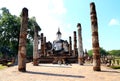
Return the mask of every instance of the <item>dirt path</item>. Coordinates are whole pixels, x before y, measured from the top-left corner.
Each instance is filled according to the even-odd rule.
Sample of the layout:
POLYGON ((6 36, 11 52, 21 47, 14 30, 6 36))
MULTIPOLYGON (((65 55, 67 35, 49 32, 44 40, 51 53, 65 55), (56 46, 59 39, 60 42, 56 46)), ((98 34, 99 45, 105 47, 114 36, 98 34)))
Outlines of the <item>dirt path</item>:
POLYGON ((59 65, 47 64, 41 64, 38 66, 33 66, 32 63, 28 63, 27 66, 27 72, 23 73, 22 72, 18 72, 17 66, 12 67, 4 69, 5 70, 0 70, 0 81, 120 81, 120 70, 114 70, 109 68, 103 67, 101 67, 102 71, 101 72, 97 72, 93 71, 92 66, 90 65, 79 66, 78 64, 72 64, 72 66, 59 65))

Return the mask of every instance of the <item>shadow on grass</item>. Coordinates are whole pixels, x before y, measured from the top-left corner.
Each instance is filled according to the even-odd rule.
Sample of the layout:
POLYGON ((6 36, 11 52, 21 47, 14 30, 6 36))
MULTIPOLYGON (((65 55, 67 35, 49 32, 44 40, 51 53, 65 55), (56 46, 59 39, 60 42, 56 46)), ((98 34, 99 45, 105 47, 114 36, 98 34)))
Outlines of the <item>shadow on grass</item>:
POLYGON ((103 70, 99 72, 104 72, 115 73, 120 73, 119 71, 107 71, 103 70))
POLYGON ((28 71, 24 73, 37 74, 50 76, 54 76, 65 77, 80 78, 85 78, 85 76, 81 76, 73 75, 61 74, 48 73, 38 72, 28 71))

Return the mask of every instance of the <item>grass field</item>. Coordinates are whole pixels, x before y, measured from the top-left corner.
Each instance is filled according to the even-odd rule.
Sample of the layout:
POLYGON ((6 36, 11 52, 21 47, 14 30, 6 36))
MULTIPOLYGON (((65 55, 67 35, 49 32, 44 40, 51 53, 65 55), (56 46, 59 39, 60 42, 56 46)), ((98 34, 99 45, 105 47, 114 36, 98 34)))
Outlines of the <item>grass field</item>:
POLYGON ((0 70, 1 70, 7 67, 8 66, 2 66, 0 63, 0 70))
POLYGON ((112 60, 112 63, 115 65, 110 67, 112 68, 115 69, 120 69, 120 57, 115 57, 115 64, 112 60), (119 62, 118 63, 118 61, 119 61, 119 62))

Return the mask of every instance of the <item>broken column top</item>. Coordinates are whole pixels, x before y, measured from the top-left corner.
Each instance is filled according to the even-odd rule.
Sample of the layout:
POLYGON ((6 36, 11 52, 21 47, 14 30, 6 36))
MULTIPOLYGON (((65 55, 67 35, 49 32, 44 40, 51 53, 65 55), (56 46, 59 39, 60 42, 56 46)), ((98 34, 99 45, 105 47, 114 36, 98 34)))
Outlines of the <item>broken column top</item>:
POLYGON ((74 31, 74 34, 76 34, 76 31, 74 31))
POLYGON ((78 29, 81 29, 81 24, 79 22, 77 25, 78 29))
POLYGON ((93 2, 91 2, 90 5, 95 5, 95 3, 93 2))
POLYGON ((78 22, 77 27, 81 27, 81 24, 79 23, 78 22))
POLYGON ((91 2, 90 4, 90 8, 91 14, 92 12, 96 13, 95 3, 93 2, 91 2))
POLYGON ((41 36, 43 36, 43 33, 41 33, 41 36))
POLYGON ((23 8, 22 11, 21 17, 22 16, 26 16, 27 18, 28 14, 28 9, 27 8, 23 8))
POLYGON ((68 37, 71 39, 71 36, 68 37))

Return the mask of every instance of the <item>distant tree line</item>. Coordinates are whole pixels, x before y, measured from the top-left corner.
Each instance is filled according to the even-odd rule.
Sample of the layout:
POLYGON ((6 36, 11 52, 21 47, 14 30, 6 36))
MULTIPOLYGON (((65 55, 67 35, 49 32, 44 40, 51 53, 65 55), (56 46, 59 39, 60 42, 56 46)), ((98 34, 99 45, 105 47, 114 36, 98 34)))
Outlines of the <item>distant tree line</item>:
MULTIPOLYGON (((114 50, 106 51, 104 48, 100 47, 100 55, 103 56, 112 55, 116 56, 120 56, 120 50, 114 50)), ((93 49, 89 50, 88 51, 89 56, 90 56, 94 55, 92 54, 92 50, 93 49)))

